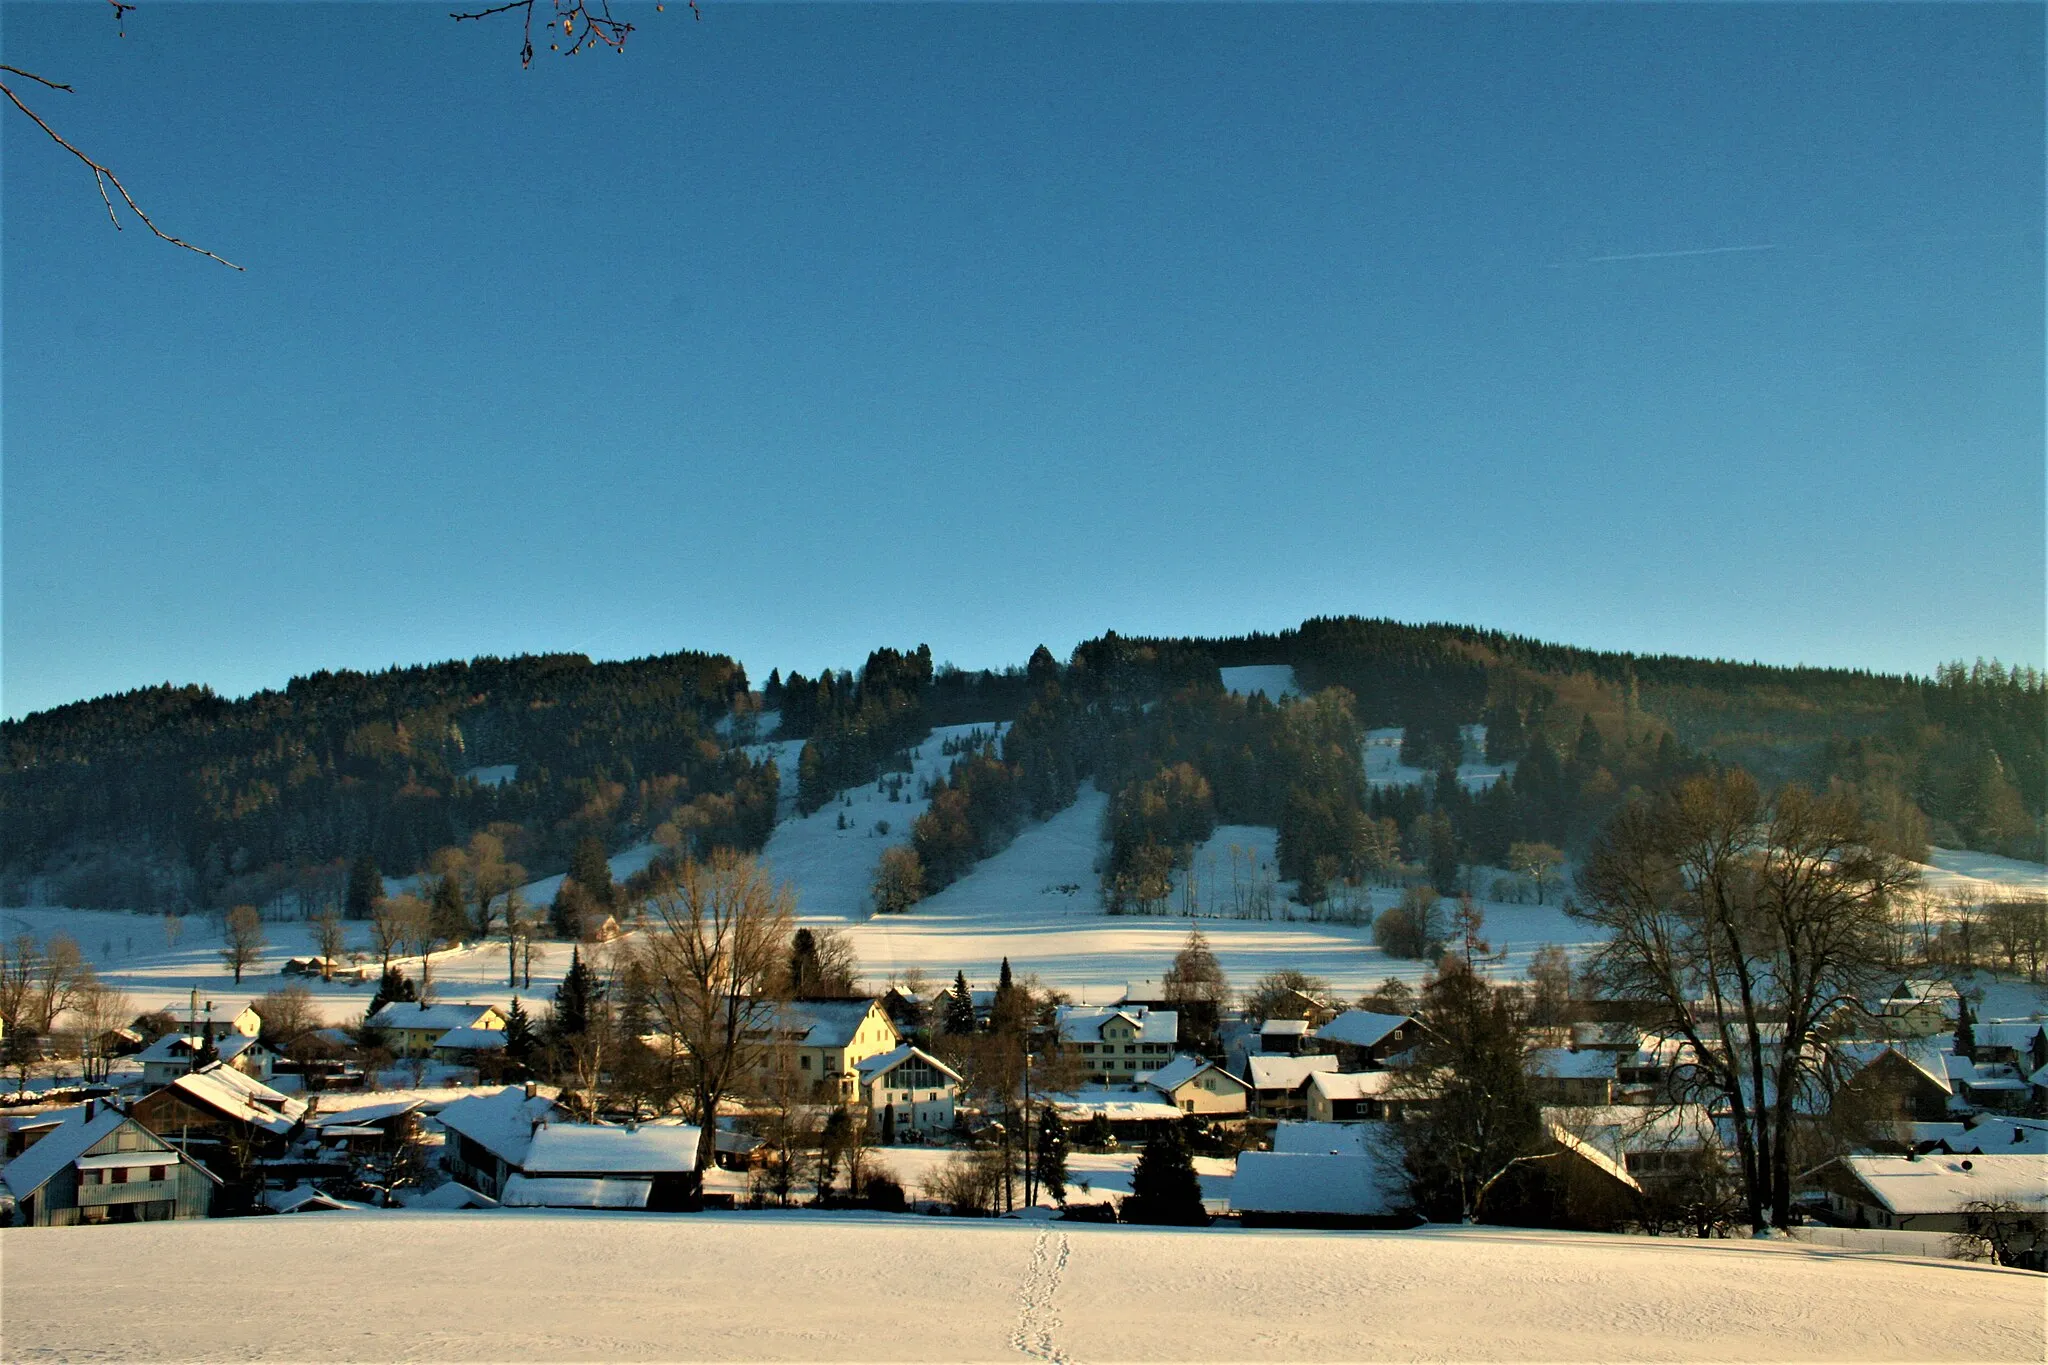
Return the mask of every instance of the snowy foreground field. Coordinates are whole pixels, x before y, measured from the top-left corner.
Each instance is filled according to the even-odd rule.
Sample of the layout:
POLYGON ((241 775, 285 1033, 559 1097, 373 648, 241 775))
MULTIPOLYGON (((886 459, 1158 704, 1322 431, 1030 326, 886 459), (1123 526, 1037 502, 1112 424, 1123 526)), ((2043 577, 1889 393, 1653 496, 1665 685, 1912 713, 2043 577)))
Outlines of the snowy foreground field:
POLYGON ((2042 1360, 2044 1279, 2019 1272, 1765 1245, 1466 1230, 1371 1234, 1170 1231, 1072 1225, 752 1214, 615 1217, 494 1214, 302 1217, 0 1233, 5 1359, 290 1360, 1347 1361, 1393 1359, 1584 1360, 2042 1360), (269 1299, 163 1290, 160 1271, 195 1266, 265 1268, 266 1281, 299 1288, 269 1299))

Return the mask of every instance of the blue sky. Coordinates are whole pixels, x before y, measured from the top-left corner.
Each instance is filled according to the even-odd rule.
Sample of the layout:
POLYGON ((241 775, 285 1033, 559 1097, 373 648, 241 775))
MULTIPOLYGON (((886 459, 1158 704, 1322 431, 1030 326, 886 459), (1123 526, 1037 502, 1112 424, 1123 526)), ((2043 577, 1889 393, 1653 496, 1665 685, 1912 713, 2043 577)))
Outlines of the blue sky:
POLYGON ((248 267, 240 274, 107 223, 86 170, 6 110, 0 360, 5 714, 168 679, 239 694, 309 670, 564 648, 614 658, 687 647, 732 652, 754 672, 855 665, 875 643, 924 643, 963 666, 1001 665, 1099 633, 1242 632, 1334 612, 1470 622, 1584 645, 1926 672, 1948 657, 2044 655, 2042 6, 949 5, 621 7, 639 27, 625 52, 519 64, 516 20, 454 25, 445 5, 143 4, 119 40, 103 3, 5 6, 4 60, 75 84, 31 102, 115 169, 161 225, 248 267))

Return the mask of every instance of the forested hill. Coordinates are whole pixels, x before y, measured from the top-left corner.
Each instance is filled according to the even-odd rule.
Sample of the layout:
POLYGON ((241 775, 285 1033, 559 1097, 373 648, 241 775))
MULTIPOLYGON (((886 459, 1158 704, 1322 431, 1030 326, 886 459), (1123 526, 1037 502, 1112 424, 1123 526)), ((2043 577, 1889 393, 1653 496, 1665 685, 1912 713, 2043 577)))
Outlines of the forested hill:
POLYGON ((734 659, 691 651, 613 664, 560 654, 309 676, 238 701, 195 687, 152 687, 0 723, 4 890, 87 905, 208 906, 270 899, 296 885, 314 901, 331 896, 349 860, 369 859, 394 876, 420 868, 434 851, 488 831, 533 874, 562 870, 585 838, 612 849, 649 838, 758 848, 774 824, 777 772, 738 749, 758 708, 781 713, 781 738, 803 739, 798 804, 812 809, 842 787, 871 779, 934 724, 1014 720, 1001 750, 964 756, 916 841, 938 884, 1001 844, 1018 822, 1060 808, 1089 779, 1113 792, 1112 873, 1149 885, 1148 859, 1187 836, 1137 817, 1279 824, 1293 873, 1356 870, 1372 826, 1396 828, 1405 856, 1493 860, 1515 839, 1575 843, 1632 787, 1648 787, 1709 762, 1741 764, 1768 781, 1853 782, 1877 824, 1906 849, 1929 841, 2039 858, 2048 785, 2048 701, 2036 670, 1950 666, 1931 679, 1583 650, 1465 626, 1320 617, 1279 633, 1208 639, 1105 636, 1082 643, 1063 664, 1042 647, 1026 665, 973 673, 933 666, 929 649, 876 649, 858 671, 770 677, 758 692, 734 659), (1403 762, 1433 772, 1462 756, 1470 725, 1484 725, 1484 757, 1518 767, 1492 800, 1468 799, 1452 784, 1368 793, 1353 756, 1363 729, 1403 726, 1403 762), (1314 711, 1222 696, 1219 668, 1289 664, 1306 693, 1333 691, 1314 711))

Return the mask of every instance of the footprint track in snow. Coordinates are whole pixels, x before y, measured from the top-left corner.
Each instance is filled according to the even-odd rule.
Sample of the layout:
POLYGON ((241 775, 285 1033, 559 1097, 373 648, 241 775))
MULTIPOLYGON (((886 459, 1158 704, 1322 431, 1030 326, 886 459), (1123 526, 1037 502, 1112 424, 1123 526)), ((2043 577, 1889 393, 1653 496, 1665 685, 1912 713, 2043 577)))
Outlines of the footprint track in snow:
POLYGON ((1017 1324, 1010 1337, 1010 1345, 1024 1356, 1058 1365, 1075 1364, 1055 1343, 1055 1334, 1061 1323, 1053 1305, 1053 1299, 1069 1260, 1071 1248, 1066 1233, 1045 1229, 1039 1232, 1033 1244, 1029 1265, 1019 1292, 1019 1314, 1017 1324))

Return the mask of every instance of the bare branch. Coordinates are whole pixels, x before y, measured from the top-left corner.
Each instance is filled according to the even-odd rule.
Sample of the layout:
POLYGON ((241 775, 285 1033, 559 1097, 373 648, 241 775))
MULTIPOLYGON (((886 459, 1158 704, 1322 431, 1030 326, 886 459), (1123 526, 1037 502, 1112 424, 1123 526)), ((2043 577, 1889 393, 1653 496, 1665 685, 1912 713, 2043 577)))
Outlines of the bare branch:
MULTIPOLYGON (((95 181, 113 224, 119 231, 122 227, 106 189, 110 183, 128 207, 153 235, 171 244, 209 258, 238 271, 245 269, 201 247, 161 231, 139 206, 113 171, 92 159, 64 138, 22 101, 9 84, 0 81, 0 91, 55 142, 81 160, 95 175, 95 181)), ((69 87, 8 65, 0 69, 21 77, 37 81, 50 88, 70 91, 69 87)), ((117 17, 123 6, 116 4, 117 17)))

